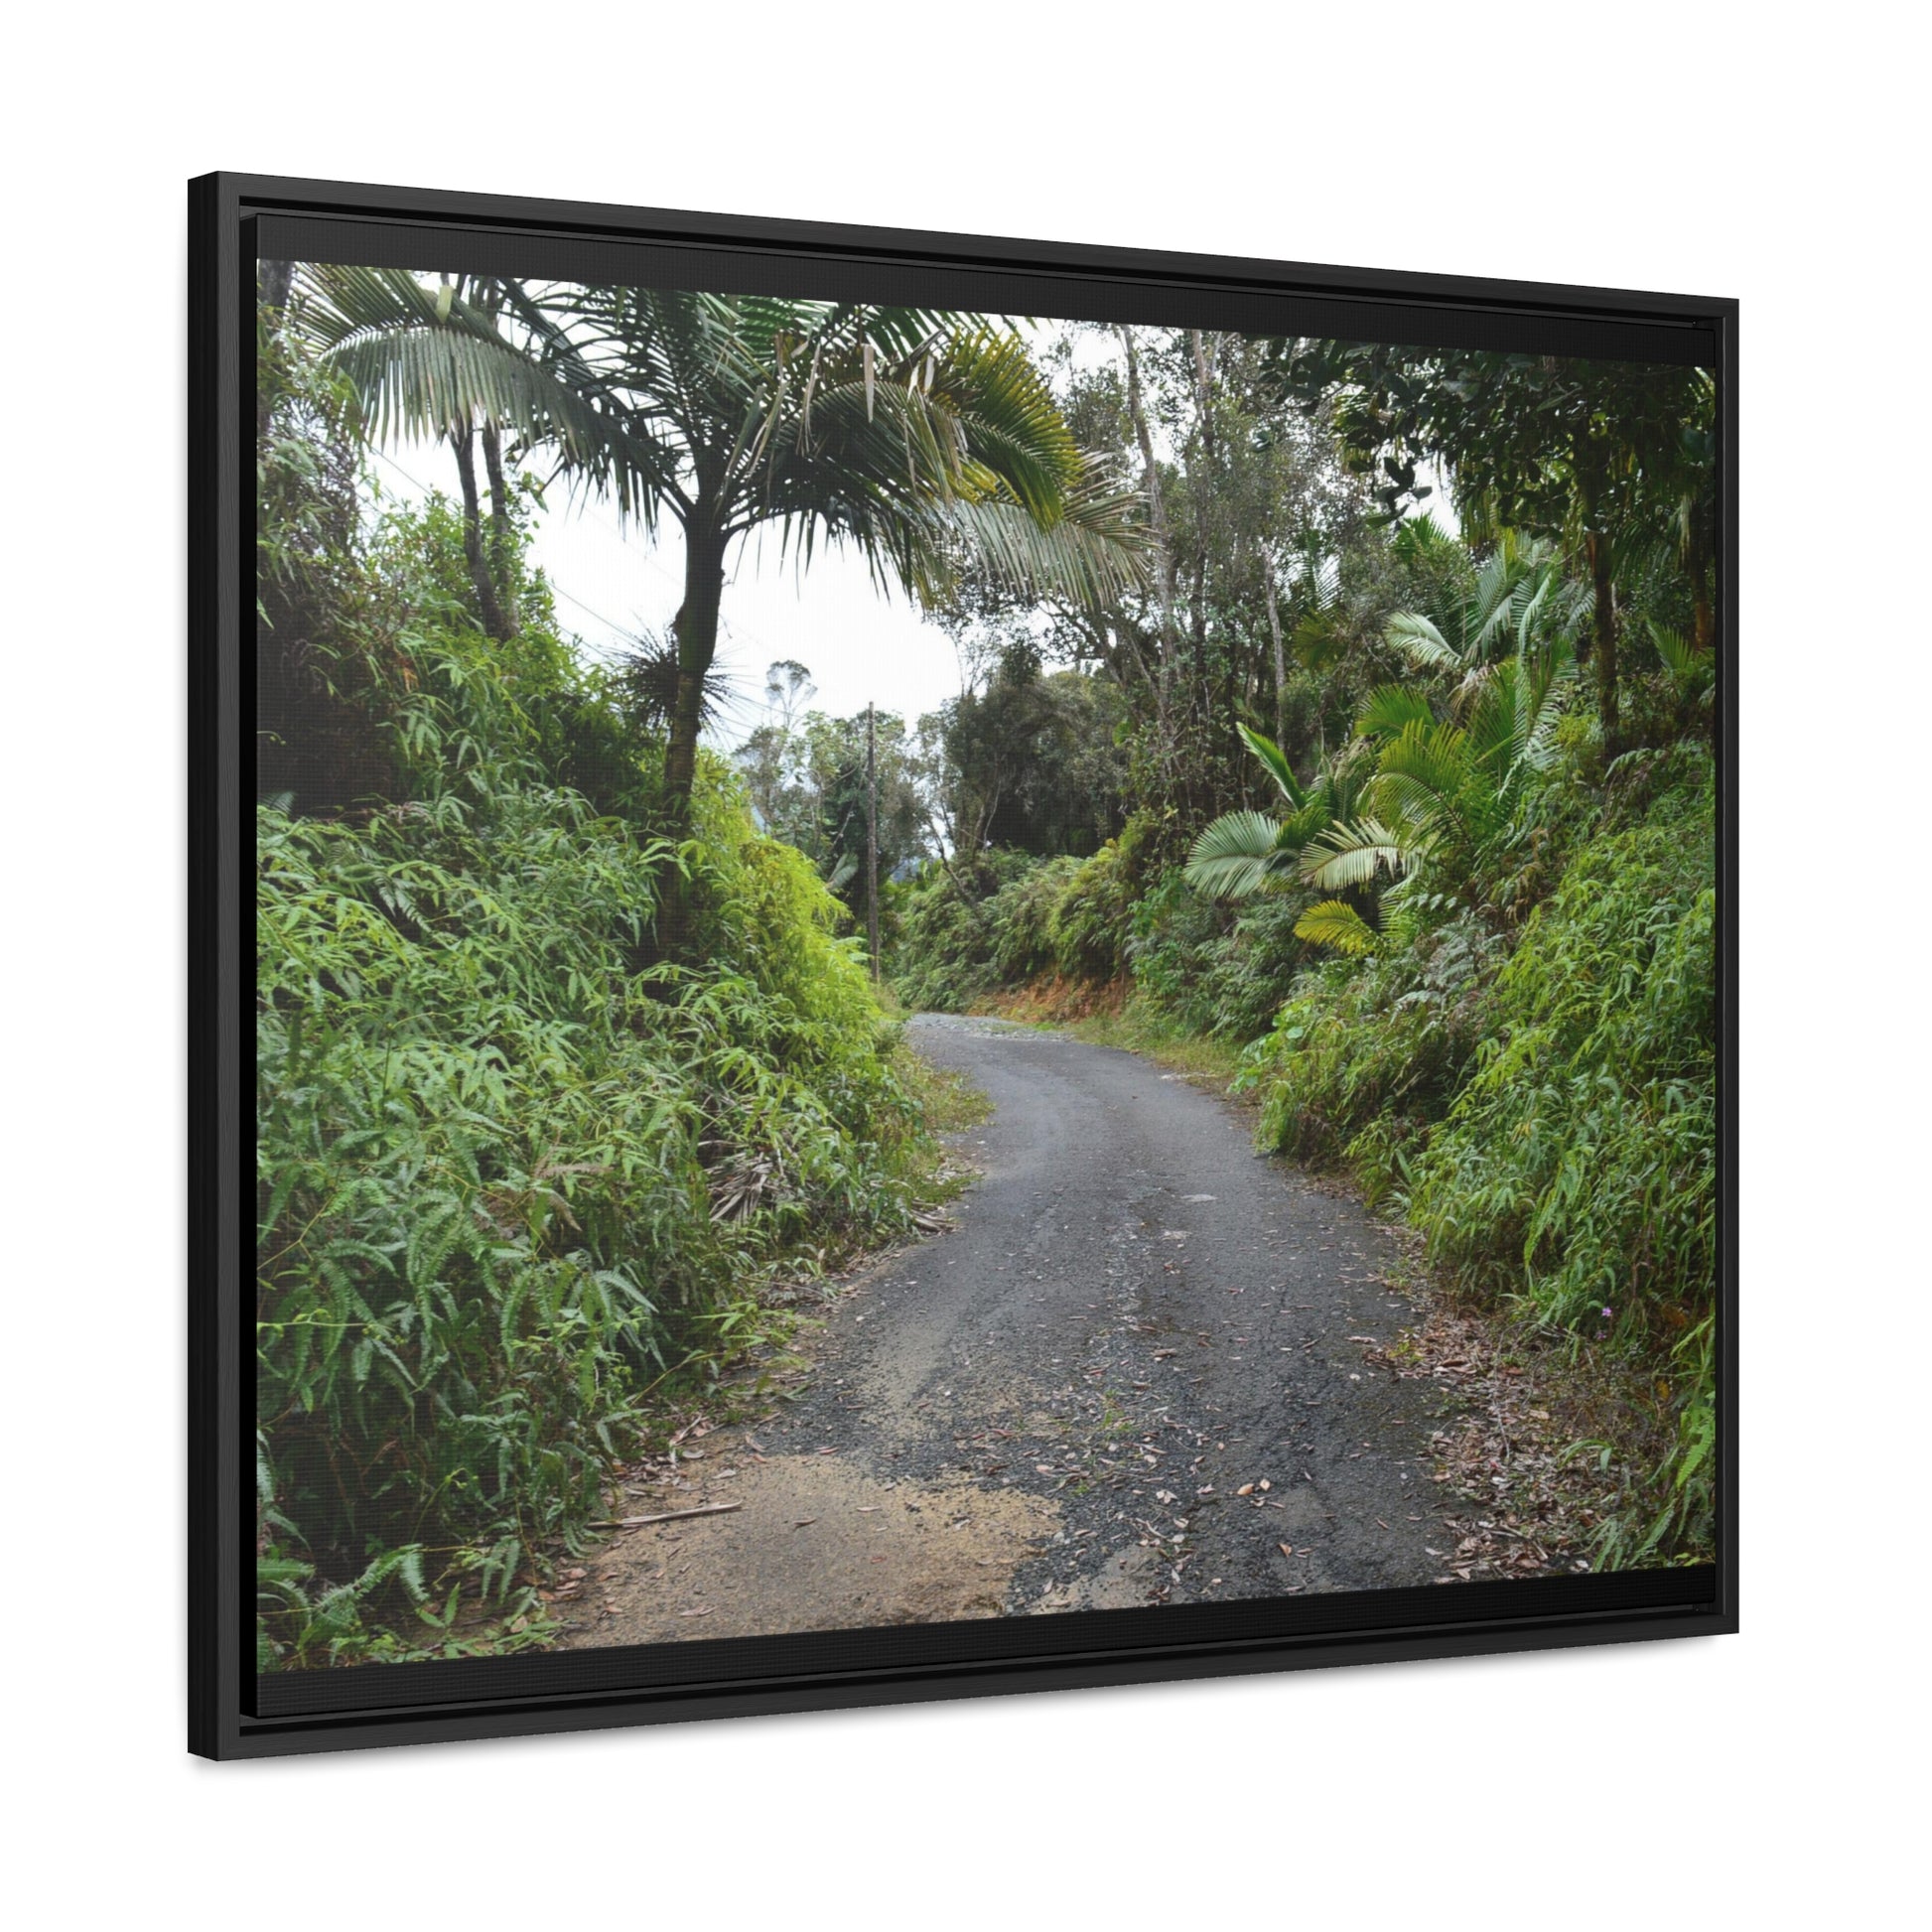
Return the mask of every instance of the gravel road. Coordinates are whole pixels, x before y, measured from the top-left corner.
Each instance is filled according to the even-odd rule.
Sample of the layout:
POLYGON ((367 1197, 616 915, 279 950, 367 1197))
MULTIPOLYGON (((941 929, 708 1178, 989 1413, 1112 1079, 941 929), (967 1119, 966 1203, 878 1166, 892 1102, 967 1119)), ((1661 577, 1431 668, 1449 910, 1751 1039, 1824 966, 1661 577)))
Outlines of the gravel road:
POLYGON ((1427 1456, 1433 1391, 1375 1365, 1370 1352, 1413 1318, 1409 1305, 1381 1281, 1396 1259, 1392 1242, 1354 1202, 1252 1151, 1244 1115, 1138 1055, 995 1021, 920 1015, 908 1029, 917 1051, 984 1088, 995 1111, 960 1147, 983 1175, 954 1208, 955 1228, 877 1264, 831 1313, 804 1393, 764 1424, 709 1436, 677 1485, 632 1499, 644 1511, 738 1501, 738 1511, 633 1531, 591 1562, 572 1647, 1413 1585, 1442 1575, 1443 1523, 1427 1456))

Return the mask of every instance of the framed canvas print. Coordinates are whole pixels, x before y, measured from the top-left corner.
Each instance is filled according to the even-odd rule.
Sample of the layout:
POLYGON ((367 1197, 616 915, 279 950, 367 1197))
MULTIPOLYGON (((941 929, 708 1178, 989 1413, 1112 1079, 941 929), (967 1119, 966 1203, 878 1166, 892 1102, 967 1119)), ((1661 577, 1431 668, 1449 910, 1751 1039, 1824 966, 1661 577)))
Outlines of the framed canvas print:
POLYGON ((192 184, 192 1748, 223 1757, 1734 1630, 1735 306, 1733 302, 216 174, 192 184))

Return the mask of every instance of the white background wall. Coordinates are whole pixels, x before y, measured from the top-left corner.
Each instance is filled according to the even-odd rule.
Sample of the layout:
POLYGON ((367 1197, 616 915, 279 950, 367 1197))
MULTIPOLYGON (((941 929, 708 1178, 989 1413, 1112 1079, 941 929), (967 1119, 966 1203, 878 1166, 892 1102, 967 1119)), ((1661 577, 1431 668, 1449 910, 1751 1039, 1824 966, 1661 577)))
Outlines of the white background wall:
POLYGON ((1922 1714, 1921 1627, 1886 1603, 1922 1567, 1919 1420, 1925 1411, 1923 1035, 1924 401, 1922 73, 1887 6, 1779 9, 1189 5, 1153 16, 1084 7, 499 8, 61 10, 10 30, 5 572, 6 1261, 4 1737, 20 1843, 3 1880, 24 1925, 652 1924, 1898 1924, 1922 1714), (1746 1634, 1731 1640, 225 1767, 182 1753, 183 181, 215 167, 1736 295, 1744 305, 1746 1634))

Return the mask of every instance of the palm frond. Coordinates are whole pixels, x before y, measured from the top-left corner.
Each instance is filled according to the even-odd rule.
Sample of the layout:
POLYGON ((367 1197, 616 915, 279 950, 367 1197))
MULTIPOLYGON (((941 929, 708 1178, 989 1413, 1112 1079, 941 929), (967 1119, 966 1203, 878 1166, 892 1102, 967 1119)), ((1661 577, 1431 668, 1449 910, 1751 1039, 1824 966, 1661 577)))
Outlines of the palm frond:
POLYGON ((609 488, 621 514, 640 513, 648 527, 668 473, 663 451, 632 435, 618 415, 547 368, 524 345, 505 339, 494 318, 446 287, 432 290, 406 271, 327 264, 302 266, 288 324, 314 352, 346 374, 360 398, 366 429, 376 443, 459 434, 479 421, 495 422, 530 448, 554 447, 569 469, 609 488))
POLYGON ((1707 680, 1713 668, 1710 652, 1698 649, 1694 643, 1674 628, 1652 621, 1648 626, 1652 641, 1660 659, 1676 684, 1687 691, 1694 691, 1707 680))
POLYGON ((1293 929, 1295 936, 1311 942, 1328 946, 1347 955, 1359 956, 1375 952, 1380 937, 1352 905, 1340 899, 1329 899, 1311 906, 1300 915, 1293 929))
POLYGON ((1296 779, 1288 759, 1273 741, 1244 723, 1237 722, 1237 732, 1250 751, 1266 766, 1284 795, 1299 811, 1309 804, 1309 795, 1296 779))
POLYGON ((1418 668, 1459 671, 1463 668, 1463 656, 1446 637, 1433 620, 1420 612, 1403 612, 1390 619, 1385 633, 1388 641, 1418 668))
POLYGON ((1282 847, 1280 824, 1259 811, 1236 811, 1217 818, 1197 837, 1190 851, 1184 875, 1189 885, 1213 897, 1243 897, 1282 873, 1293 858, 1293 850, 1282 847))
POLYGON ((1406 841, 1376 818, 1366 817, 1334 826, 1310 843, 1301 856, 1302 878, 1322 891, 1334 891, 1367 886, 1383 873, 1398 877, 1423 851, 1415 840, 1406 841))
POLYGON ((1385 683, 1371 693, 1357 719, 1355 729, 1359 736, 1372 738, 1399 735, 1413 727, 1433 727, 1436 721, 1433 707, 1425 694, 1410 687, 1385 683))

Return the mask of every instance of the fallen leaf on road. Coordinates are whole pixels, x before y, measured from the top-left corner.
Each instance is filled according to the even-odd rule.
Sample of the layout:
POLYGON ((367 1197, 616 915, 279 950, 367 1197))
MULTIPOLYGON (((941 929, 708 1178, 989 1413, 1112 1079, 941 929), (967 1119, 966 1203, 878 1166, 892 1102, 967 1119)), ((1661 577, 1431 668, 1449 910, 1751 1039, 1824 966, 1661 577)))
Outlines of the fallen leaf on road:
POLYGON ((1249 1483, 1241 1486, 1235 1492, 1238 1497, 1246 1497, 1254 1493, 1255 1483, 1249 1483))
POLYGON ((816 1523, 819 1519, 815 1517, 807 1519, 797 1519, 794 1523, 794 1527, 806 1527, 816 1523))
POLYGON ((1291 1545, 1283 1543, 1278 1546, 1285 1557, 1291 1557, 1295 1554, 1291 1545))

